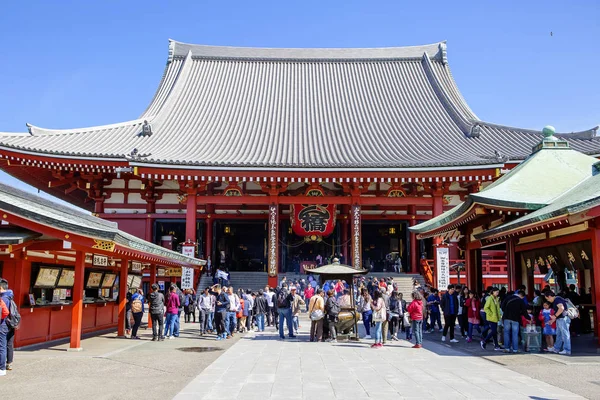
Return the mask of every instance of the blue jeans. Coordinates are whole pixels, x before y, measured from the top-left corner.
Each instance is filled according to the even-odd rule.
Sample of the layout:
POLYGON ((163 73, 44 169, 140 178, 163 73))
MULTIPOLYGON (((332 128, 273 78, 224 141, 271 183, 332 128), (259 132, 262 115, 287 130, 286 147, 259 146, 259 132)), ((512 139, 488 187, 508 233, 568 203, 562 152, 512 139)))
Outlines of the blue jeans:
POLYGON ((280 338, 285 338, 284 331, 284 319, 287 323, 289 334, 289 336, 294 336, 293 331, 292 314, 291 308, 278 308, 279 320, 279 334, 280 338))
POLYGON ((430 329, 433 330, 434 330, 436 322, 437 322, 438 328, 441 329, 442 329, 441 318, 441 313, 437 312, 431 312, 430 315, 430 329))
POLYGON ((164 332, 164 336, 169 336, 174 335, 175 321, 176 323, 177 314, 167 313, 166 315, 166 319, 164 332))
POLYGON ((226 317, 225 325, 225 329, 228 335, 232 335, 237 327, 237 323, 236 312, 227 312, 226 317))
POLYGON ((421 345, 423 341, 423 330, 422 332, 423 325, 423 321, 421 320, 413 320, 412 323, 412 330, 414 334, 415 338, 415 344, 421 345))
POLYGON ((370 310, 362 313, 362 316, 366 334, 370 336, 370 332, 372 319, 372 311, 370 310))
POLYGON ((518 335, 520 326, 519 322, 510 320, 504 320, 503 324, 504 328, 504 346, 506 349, 510 349, 510 345, 512 340, 512 349, 514 352, 518 351, 518 344, 519 346, 518 335))
POLYGON ((483 338, 483 342, 486 343, 491 338, 493 339, 495 347, 499 347, 498 340, 498 336, 497 331, 498 323, 496 322, 487 321, 488 327, 491 331, 483 338))
POLYGON ((208 313, 207 314, 207 329, 212 331, 213 329, 214 316, 214 312, 210 312, 208 313))
POLYGON ((7 352, 7 337, 9 330, 8 326, 7 326, 6 322, 2 322, 4 323, 0 323, 0 370, 6 370, 7 352))
POLYGON ((257 314, 256 316, 256 320, 257 326, 259 331, 262 332, 264 331, 265 323, 265 314, 257 314))
POLYGON ((473 324, 474 323, 469 323, 468 326, 468 338, 472 340, 473 329, 476 328, 479 333, 481 334, 481 331, 479 325, 473 324))
MULTIPOLYGON (((409 325, 405 327, 406 340, 412 340, 412 327, 411 329, 412 324, 409 324, 409 325)), ((423 329, 423 326, 422 327, 423 329)))
POLYGON ((375 325, 375 343, 382 343, 383 339, 382 332, 382 321, 378 321, 375 325))
POLYGON ((296 314, 296 316, 293 316, 292 319, 294 332, 297 332, 299 328, 299 318, 296 314))
POLYGON ((180 331, 180 321, 181 311, 180 311, 176 314, 175 315, 175 321, 174 325, 173 336, 178 337, 179 337, 180 331))
POLYGON ((571 320, 567 317, 562 318, 556 318, 556 340, 554 348, 558 351, 562 349, 568 353, 571 353, 571 349, 570 326, 571 320))

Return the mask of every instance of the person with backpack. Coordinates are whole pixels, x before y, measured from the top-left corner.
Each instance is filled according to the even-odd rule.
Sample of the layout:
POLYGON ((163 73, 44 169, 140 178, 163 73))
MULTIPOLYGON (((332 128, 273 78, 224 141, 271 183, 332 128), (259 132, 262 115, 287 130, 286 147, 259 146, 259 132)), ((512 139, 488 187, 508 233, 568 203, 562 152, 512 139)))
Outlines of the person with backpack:
POLYGON ((289 338, 296 338, 293 331, 292 310, 292 306, 293 298, 292 294, 288 290, 287 285, 284 283, 277 293, 277 308, 279 316, 279 333, 280 339, 285 339, 284 330, 284 322, 286 323, 288 328, 289 338))
POLYGON ((258 294, 254 300, 253 309, 253 314, 256 318, 257 332, 264 332, 265 326, 265 319, 266 315, 270 312, 267 300, 262 289, 258 290, 258 294))
POLYGON ((455 337, 455 324, 459 309, 459 303, 454 284, 447 285, 447 290, 442 297, 440 305, 444 315, 444 324, 442 342, 446 342, 446 335, 449 333, 451 343, 458 343, 458 341, 455 337))
POLYGON ((192 322, 192 314, 193 316, 193 323, 196 323, 195 312, 195 301, 192 289, 186 289, 184 297, 184 320, 186 324, 192 322))
POLYGON ((549 290, 545 292, 545 299, 552 305, 551 307, 554 312, 554 314, 550 316, 550 324, 556 323, 556 340, 554 346, 554 352, 563 355, 571 355, 570 324, 571 320, 567 313, 568 309, 567 301, 563 298, 556 295, 553 291, 549 290))
POLYGON ((153 336, 152 341, 158 341, 156 340, 164 341, 163 331, 163 327, 164 323, 163 316, 165 304, 165 299, 163 294, 159 291, 159 287, 157 283, 151 285, 152 291, 148 297, 149 308, 150 316, 152 323, 153 336))
POLYGON ((2 309, 0 321, 0 376, 6 375, 6 370, 12 370, 13 357, 14 351, 14 337, 15 331, 19 326, 21 318, 17 307, 14 301, 14 296, 13 291, 8 288, 8 281, 2 279, 0 282, 0 305, 2 305, 2 309))
POLYGON ((133 317, 134 323, 132 329, 131 335, 131 339, 140 339, 137 335, 138 330, 141 324, 143 316, 145 310, 144 305, 144 298, 142 289, 138 289, 131 297, 131 312, 133 317))

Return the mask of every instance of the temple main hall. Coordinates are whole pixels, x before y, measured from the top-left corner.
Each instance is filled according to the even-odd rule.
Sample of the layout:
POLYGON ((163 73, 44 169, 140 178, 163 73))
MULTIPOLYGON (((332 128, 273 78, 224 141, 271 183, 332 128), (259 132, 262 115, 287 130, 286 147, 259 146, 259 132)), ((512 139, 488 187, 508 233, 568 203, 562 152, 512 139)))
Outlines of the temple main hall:
MULTIPOLYGON (((422 259, 432 259, 435 237, 418 241, 408 228, 433 218, 461 203, 467 195, 478 192, 526 159, 543 137, 540 131, 503 125, 478 119, 461 94, 449 69, 446 43, 394 48, 286 49, 216 47, 169 41, 167 63, 156 93, 141 116, 128 121, 92 127, 57 130, 28 124, 22 133, 0 133, 0 168, 18 179, 107 220, 117 222, 121 230, 173 250, 181 250, 185 243, 195 245, 195 257, 209 260, 210 266, 255 273, 274 285, 280 274, 306 272, 327 258, 338 257, 346 264, 382 272, 422 273, 422 259)), ((554 134, 575 150, 596 157, 600 152, 597 127, 586 131, 554 134)), ((445 236, 450 245, 450 259, 464 259, 464 236, 445 236)))

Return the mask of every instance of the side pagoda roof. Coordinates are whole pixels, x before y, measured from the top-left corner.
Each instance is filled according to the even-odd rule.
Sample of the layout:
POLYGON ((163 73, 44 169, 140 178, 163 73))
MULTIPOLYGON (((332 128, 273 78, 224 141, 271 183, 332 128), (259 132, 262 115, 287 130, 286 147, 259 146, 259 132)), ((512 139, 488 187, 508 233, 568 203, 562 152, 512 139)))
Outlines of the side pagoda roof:
POLYGON ((590 170, 591 176, 584 180, 578 183, 574 182, 568 190, 548 205, 517 219, 481 233, 474 236, 479 240, 495 237, 512 232, 517 232, 525 227, 562 217, 567 217, 584 212, 596 207, 600 206, 600 163, 596 163, 590 170))
MULTIPOLYGON (((85 128, 57 130, 28 125, 29 134, 0 134, 0 148, 55 157, 114 160, 129 160, 131 165, 183 166, 200 169, 239 168, 294 170, 330 169, 335 170, 456 168, 501 165, 507 160, 521 161, 527 157, 530 148, 541 140, 541 132, 495 124, 480 120, 465 102, 454 81, 447 62, 446 42, 408 47, 356 49, 278 49, 204 46, 170 41, 168 61, 160 84, 150 104, 140 117, 123 123, 85 128)), ((593 155, 600 154, 600 143, 596 127, 587 131, 562 135, 574 150, 593 155)))
MULTIPOLYGON (((85 213, 56 203, 33 194, 0 183, 0 210, 30 221, 66 232, 83 236, 96 240, 107 241, 124 248, 138 251, 174 263, 179 263, 191 266, 200 266, 205 265, 206 261, 185 256, 177 252, 166 249, 160 246, 144 240, 118 229, 118 224, 85 213)), ((16 231, 12 229, 9 233, 14 236, 16 231)))
POLYGON ((533 148, 533 154, 495 182, 479 192, 468 195, 464 202, 434 218, 408 229, 422 236, 431 236, 454 229, 475 216, 477 207, 482 207, 528 213, 532 211, 538 210, 551 204, 570 190, 575 186, 585 181, 590 177, 593 166, 599 161, 595 158, 572 149, 567 141, 555 137, 553 127, 547 127, 544 132, 546 136, 539 145, 533 148))

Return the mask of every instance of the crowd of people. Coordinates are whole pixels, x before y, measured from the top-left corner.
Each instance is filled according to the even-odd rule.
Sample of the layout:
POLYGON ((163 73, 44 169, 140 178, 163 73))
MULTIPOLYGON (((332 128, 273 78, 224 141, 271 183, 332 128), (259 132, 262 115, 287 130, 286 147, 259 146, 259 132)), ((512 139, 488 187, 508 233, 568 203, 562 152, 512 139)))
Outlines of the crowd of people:
MULTIPOLYGON (((287 281, 285 277, 277 288, 267 286, 257 291, 237 289, 219 284, 196 291, 190 289, 182 290, 173 283, 164 295, 154 283, 146 297, 140 288, 127 295, 126 312, 126 336, 139 340, 138 332, 147 306, 152 326, 152 341, 178 338, 180 334, 180 316, 184 314, 184 322, 199 324, 199 335, 214 335, 215 340, 227 340, 239 333, 251 331, 264 332, 266 327, 275 327, 280 339, 295 338, 300 327, 299 313, 307 312, 311 322, 309 341, 314 342, 321 341, 336 342, 338 335, 337 321, 341 312, 357 313, 365 329, 364 339, 374 339, 373 348, 381 348, 389 341, 400 341, 402 332, 406 341, 414 341, 413 348, 422 348, 424 334, 442 333, 441 342, 459 343, 455 330, 469 343, 474 341, 476 330, 480 347, 485 351, 490 343, 496 351, 518 353, 521 346, 524 351, 543 351, 571 355, 571 334, 579 334, 586 321, 584 312, 580 319, 578 306, 586 301, 586 293, 578 293, 574 285, 557 294, 547 286, 529 301, 523 285, 516 292, 508 292, 506 288, 488 287, 481 295, 465 286, 449 284, 442 293, 431 287, 424 288, 415 280, 410 299, 404 299, 392 277, 388 278, 361 277, 353 279, 352 286, 341 280, 326 281, 322 286, 310 275, 307 280, 287 281)), ((13 300, 14 295, 6 280, 0 279, 0 377, 12 369, 14 349, 14 332, 21 320, 13 300)))

